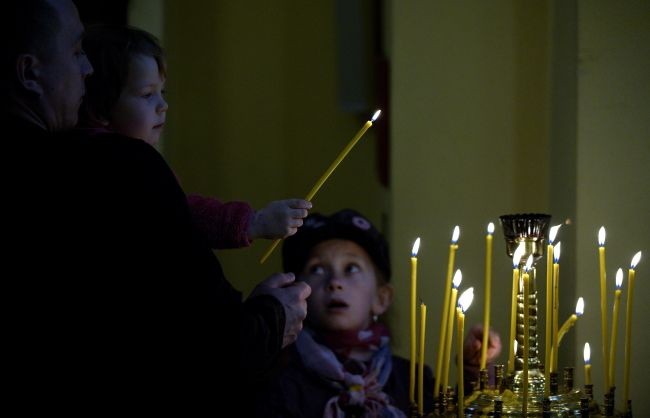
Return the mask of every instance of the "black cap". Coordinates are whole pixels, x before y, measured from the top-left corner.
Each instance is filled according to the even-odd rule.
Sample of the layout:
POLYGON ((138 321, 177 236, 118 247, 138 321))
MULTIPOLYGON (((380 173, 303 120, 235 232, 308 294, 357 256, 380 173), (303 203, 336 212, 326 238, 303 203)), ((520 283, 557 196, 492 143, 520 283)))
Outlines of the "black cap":
POLYGON ((313 247, 322 242, 332 239, 341 239, 353 241, 363 248, 368 254, 375 265, 383 274, 385 280, 389 281, 391 274, 388 244, 383 235, 362 215, 356 211, 349 209, 344 209, 329 216, 315 213, 308 216, 296 234, 284 240, 282 251, 284 271, 299 274, 303 269, 313 247))

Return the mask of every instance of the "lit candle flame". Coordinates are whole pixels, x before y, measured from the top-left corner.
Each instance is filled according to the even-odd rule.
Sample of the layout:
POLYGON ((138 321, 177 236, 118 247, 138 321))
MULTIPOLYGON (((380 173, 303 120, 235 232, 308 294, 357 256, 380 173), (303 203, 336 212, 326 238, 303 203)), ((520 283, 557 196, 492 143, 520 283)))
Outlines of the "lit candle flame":
POLYGON ((550 228, 549 237, 549 242, 551 245, 554 241, 556 237, 557 233, 559 229, 562 225, 560 224, 550 228))
POLYGON ((474 296, 474 288, 470 287, 461 294, 458 300, 458 305, 463 313, 467 311, 471 304, 473 300, 474 296))
POLYGON ((601 226, 600 230, 599 228, 598 238, 598 242, 600 247, 606 246, 605 245, 606 234, 605 227, 603 226, 601 226))
POLYGON ((518 245, 513 255, 513 268, 517 268, 519 266, 521 259, 525 252, 525 246, 523 242, 518 245))
POLYGON ((632 259, 630 268, 633 269, 636 267, 640 260, 642 255, 642 252, 640 251, 635 254, 635 255, 632 259))
POLYGON ((490 222, 487 227, 487 233, 491 235, 494 233, 495 227, 494 223, 490 222))
POLYGON ((460 229, 458 225, 454 228, 452 236, 452 244, 456 244, 459 238, 460 233, 460 229))
POLYGON ((587 341, 584 346, 583 354, 584 358, 584 362, 587 364, 589 364, 590 360, 590 345, 587 341))
POLYGON ((513 345, 514 343, 514 351, 516 354, 518 347, 518 342, 515 338, 513 345))
POLYGON ((554 247, 554 263, 559 263, 559 261, 561 253, 561 242, 557 242, 559 243, 554 247))
POLYGON ((457 269, 454 275, 453 282, 453 287, 457 289, 460 285, 462 280, 462 273, 460 269, 457 269))
POLYGON ((418 253, 420 244, 420 238, 418 237, 415 241, 412 248, 412 257, 416 257, 418 253))
POLYGON ((377 110, 374 114, 371 119, 371 123, 372 121, 373 123, 377 120, 381 113, 381 110, 377 110))
POLYGON ((576 304, 575 313, 578 316, 582 316, 584 312, 584 301, 583 297, 579 297, 576 304))
POLYGON ((533 256, 531 253, 528 258, 525 265, 525 270, 526 272, 530 270, 532 266, 533 262, 533 256))
POLYGON ((617 270, 616 277, 616 285, 617 289, 620 289, 622 285, 623 279, 623 272, 622 268, 620 268, 617 270))

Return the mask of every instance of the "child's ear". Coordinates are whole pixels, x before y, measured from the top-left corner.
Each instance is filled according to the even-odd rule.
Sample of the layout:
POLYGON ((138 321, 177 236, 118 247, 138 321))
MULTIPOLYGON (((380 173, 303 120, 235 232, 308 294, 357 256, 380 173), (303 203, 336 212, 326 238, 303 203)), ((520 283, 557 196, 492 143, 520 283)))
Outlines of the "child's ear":
POLYGON ((16 74, 19 82, 26 90, 35 94, 40 97, 43 93, 43 89, 39 80, 41 69, 41 64, 39 59, 35 55, 29 54, 21 54, 16 61, 16 74))
POLYGON ((373 315, 382 315, 388 309, 392 302, 394 294, 394 288, 389 284, 384 284, 379 286, 378 287, 377 292, 374 302, 373 300, 372 311, 373 315))

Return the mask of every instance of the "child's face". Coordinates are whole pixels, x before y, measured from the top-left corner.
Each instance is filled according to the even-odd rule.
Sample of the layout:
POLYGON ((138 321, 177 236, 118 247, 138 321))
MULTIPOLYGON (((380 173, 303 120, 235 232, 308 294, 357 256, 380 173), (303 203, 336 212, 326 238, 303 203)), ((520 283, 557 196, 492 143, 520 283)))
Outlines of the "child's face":
POLYGON ((135 56, 131 62, 126 84, 117 102, 112 111, 108 127, 114 131, 127 136, 141 139, 152 145, 158 143, 165 121, 166 113, 168 106, 163 96, 163 92, 165 80, 161 77, 157 63, 154 57, 139 54, 135 56))
POLYGON ((364 249, 352 241, 336 239, 322 242, 313 248, 300 278, 311 286, 312 291, 308 301, 308 322, 316 329, 331 331, 356 331, 365 329, 370 325, 372 316, 382 314, 389 306, 392 296, 392 288, 387 285, 379 286, 373 262, 364 249))

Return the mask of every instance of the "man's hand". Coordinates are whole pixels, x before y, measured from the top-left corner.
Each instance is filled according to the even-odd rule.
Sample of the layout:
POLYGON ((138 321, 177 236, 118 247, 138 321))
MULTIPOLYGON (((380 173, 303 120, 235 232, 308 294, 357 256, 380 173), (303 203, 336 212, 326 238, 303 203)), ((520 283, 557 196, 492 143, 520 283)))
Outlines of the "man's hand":
POLYGON ((307 305, 306 300, 311 292, 311 288, 305 282, 295 282, 295 277, 293 273, 278 273, 271 276, 259 284, 252 292, 250 297, 259 296, 264 294, 273 296, 281 302, 284 308, 286 320, 285 324, 283 342, 283 348, 295 341, 302 328, 302 323, 307 314, 307 305))

